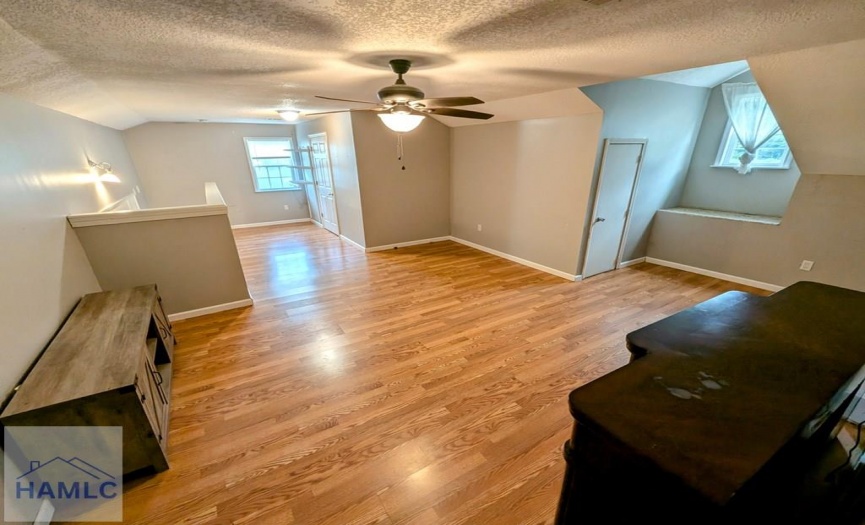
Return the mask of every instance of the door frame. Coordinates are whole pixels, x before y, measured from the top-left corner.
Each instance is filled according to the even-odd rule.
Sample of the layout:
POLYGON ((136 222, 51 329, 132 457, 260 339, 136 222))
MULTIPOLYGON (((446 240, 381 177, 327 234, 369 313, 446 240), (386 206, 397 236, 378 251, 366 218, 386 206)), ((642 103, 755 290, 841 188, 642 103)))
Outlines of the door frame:
MULTIPOLYGON (((339 214, 337 208, 337 200, 333 177, 333 169, 330 155, 329 142, 326 131, 307 134, 307 142, 310 148, 310 161, 313 167, 313 173, 315 193, 318 201, 320 219, 322 214, 321 209, 322 208, 320 191, 318 182, 315 177, 315 168, 313 158, 314 153, 312 149, 312 141, 313 137, 323 137, 326 146, 325 150, 328 169, 327 173, 329 180, 334 207, 335 221, 337 231, 333 233, 341 237, 341 230, 339 214)), ((322 219, 322 227, 326 228, 322 219)))
POLYGON ((310 220, 319 227, 324 227, 320 222, 320 201, 318 187, 315 173, 315 169, 312 159, 312 149, 308 142, 304 146, 300 146, 300 140, 298 137, 298 150, 302 160, 301 164, 304 169, 308 170, 308 175, 311 181, 303 186, 304 193, 306 197, 309 211, 310 220), (319 216, 317 221, 314 215, 312 202, 313 198, 316 201, 315 208, 318 212, 319 216))
POLYGON ((618 247, 614 269, 621 269, 623 251, 625 246, 625 241, 628 236, 636 191, 638 186, 647 149, 648 139, 626 139, 609 138, 604 139, 602 153, 591 214, 589 218, 589 230, 583 262, 582 269, 585 270, 591 247, 593 226, 597 217, 597 211, 601 188, 606 162, 608 150, 611 145, 626 144, 638 144, 642 146, 631 191, 629 197, 624 226, 618 247))

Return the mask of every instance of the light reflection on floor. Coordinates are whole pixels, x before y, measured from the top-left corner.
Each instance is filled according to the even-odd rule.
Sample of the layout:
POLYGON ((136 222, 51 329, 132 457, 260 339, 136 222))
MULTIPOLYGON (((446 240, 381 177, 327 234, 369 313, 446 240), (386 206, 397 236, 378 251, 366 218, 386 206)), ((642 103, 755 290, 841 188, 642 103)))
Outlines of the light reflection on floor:
POLYGON ((297 229, 282 227, 279 232, 283 239, 273 243, 273 231, 236 230, 235 236, 244 241, 238 245, 256 246, 255 236, 260 235, 266 247, 265 258, 260 251, 241 251, 240 256, 247 278, 249 289, 254 300, 261 300, 283 297, 323 286, 331 286, 341 280, 340 272, 366 264, 364 251, 347 243, 325 230, 311 231, 316 241, 310 242, 310 225, 298 225, 297 229))

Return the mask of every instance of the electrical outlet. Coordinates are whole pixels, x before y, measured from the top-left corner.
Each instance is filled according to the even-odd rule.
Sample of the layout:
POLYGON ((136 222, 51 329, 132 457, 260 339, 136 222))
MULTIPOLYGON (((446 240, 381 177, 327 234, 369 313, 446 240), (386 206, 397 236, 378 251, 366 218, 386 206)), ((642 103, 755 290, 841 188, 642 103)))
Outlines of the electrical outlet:
POLYGON ((284 205, 284 210, 289 210, 289 205, 287 204, 284 205))
POLYGON ((803 260, 799 268, 800 270, 807 271, 811 271, 812 268, 814 263, 813 261, 805 260, 803 260))
POLYGON ((477 224, 477 231, 482 231, 482 226, 481 224, 477 224))

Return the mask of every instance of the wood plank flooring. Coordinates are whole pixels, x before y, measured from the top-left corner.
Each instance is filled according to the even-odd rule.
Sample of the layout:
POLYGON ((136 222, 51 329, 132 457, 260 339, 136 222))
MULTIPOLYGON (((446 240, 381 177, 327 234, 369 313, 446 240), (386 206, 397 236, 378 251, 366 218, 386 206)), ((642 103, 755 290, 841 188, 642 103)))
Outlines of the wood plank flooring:
POLYGON ((644 263, 574 284, 449 241, 367 255, 314 225, 291 225, 237 231, 235 236, 256 306, 178 322, 169 450, 170 471, 128 482, 124 497, 125 523, 136 524, 535 524, 552 522, 564 467, 560 451, 572 424, 565 397, 571 390, 627 363, 624 334, 726 290, 748 288, 726 282, 644 263))

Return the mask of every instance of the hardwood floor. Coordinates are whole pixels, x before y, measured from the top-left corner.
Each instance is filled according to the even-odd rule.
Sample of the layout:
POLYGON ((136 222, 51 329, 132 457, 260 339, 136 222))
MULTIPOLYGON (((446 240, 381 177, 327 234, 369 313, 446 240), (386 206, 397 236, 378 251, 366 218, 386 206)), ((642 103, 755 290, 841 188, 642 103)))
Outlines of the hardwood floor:
POLYGON ((126 523, 147 524, 525 524, 552 523, 564 468, 561 449, 572 425, 565 398, 571 390, 628 362, 624 339, 628 332, 722 292, 743 286, 644 263, 574 284, 449 241, 367 255, 315 226, 294 225, 236 231, 237 243, 256 306, 176 322, 177 345, 169 442, 170 471, 127 483, 124 502, 126 523))

